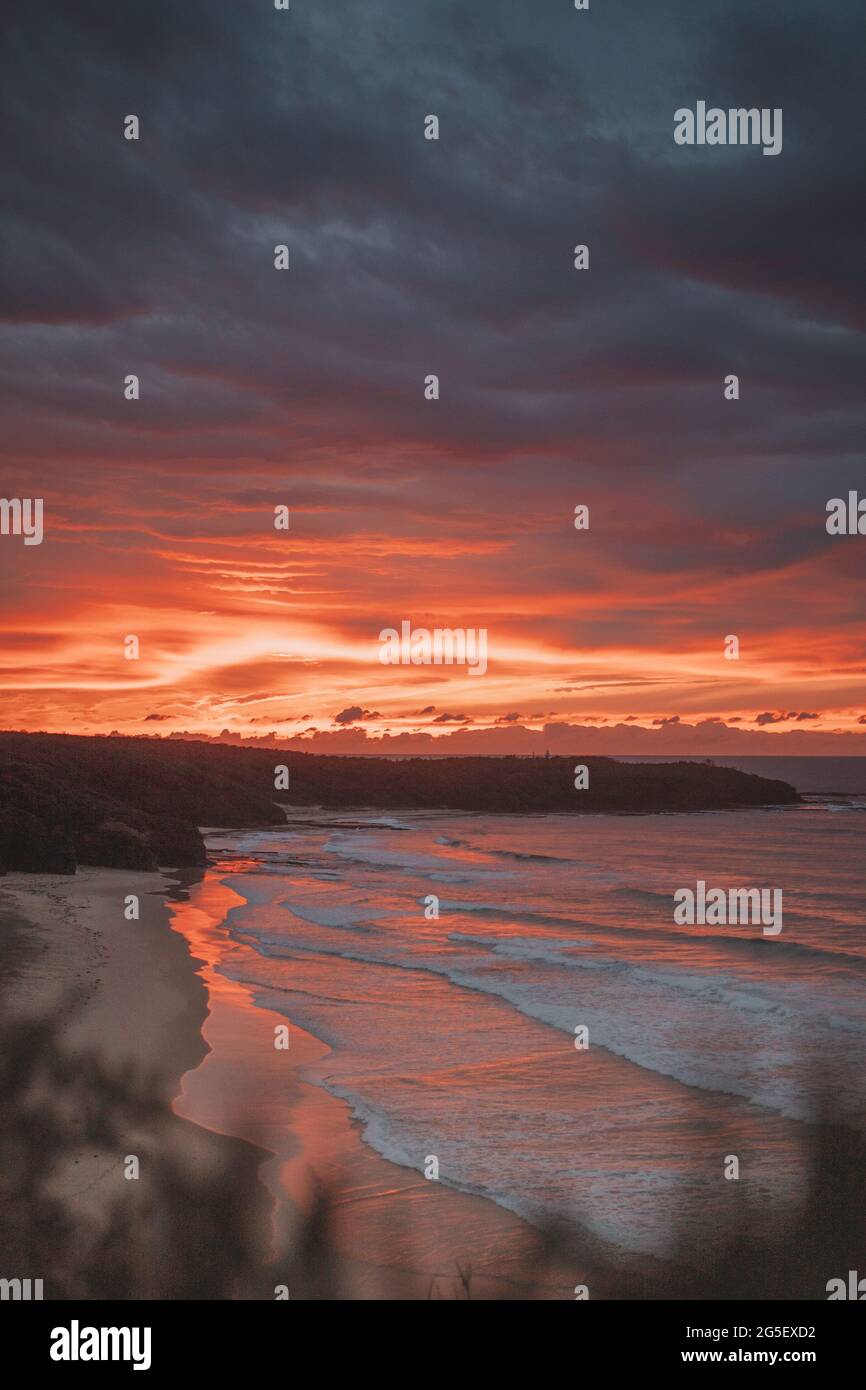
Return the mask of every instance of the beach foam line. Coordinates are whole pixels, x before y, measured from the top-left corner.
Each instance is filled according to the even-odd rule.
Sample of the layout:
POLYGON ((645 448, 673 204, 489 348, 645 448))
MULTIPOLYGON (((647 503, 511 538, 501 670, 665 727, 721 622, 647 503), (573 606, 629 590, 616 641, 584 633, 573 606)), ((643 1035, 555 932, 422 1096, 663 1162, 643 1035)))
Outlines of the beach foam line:
MULTIPOLYGON (((185 1074, 175 1112, 205 1128, 247 1140, 272 1153, 259 1172, 274 1198, 274 1244, 297 1245, 318 1184, 332 1194, 331 1231, 347 1297, 428 1297, 433 1280, 443 1297, 458 1296, 449 1287, 458 1261, 477 1270, 478 1290, 515 1288, 525 1282, 514 1277, 522 1256, 530 1262, 536 1237, 526 1223, 494 1203, 421 1179, 417 1168, 393 1164, 363 1140, 348 1103, 308 1077, 327 1067, 332 1050, 284 1006, 274 1009, 277 992, 263 983, 241 981, 247 949, 226 923, 244 901, 211 870, 185 901, 175 904, 174 926, 187 938, 208 991, 208 1013, 202 1032, 209 1051, 200 1064, 185 1074), (284 1024, 290 1018, 289 1051, 274 1049, 274 1026, 284 1024)), ((556 1266, 534 1294, 552 1298, 568 1297, 574 1278, 570 1264, 567 1274, 556 1266)))

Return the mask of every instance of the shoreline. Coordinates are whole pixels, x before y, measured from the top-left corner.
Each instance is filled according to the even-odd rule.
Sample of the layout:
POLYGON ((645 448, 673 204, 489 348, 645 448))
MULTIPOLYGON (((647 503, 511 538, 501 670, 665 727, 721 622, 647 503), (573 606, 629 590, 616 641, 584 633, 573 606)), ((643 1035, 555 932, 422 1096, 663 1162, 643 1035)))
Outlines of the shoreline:
POLYGON ((9 874, 0 880, 0 914, 17 922, 19 939, 14 950, 15 991, 3 994, 4 1015, 19 1018, 58 1013, 60 1034, 74 1057, 93 1052, 112 1066, 143 1065, 169 1099, 184 1070, 197 1064, 205 1052, 200 1030, 207 1011, 206 992, 183 946, 170 931, 167 897, 176 887, 174 874, 85 867, 73 875, 9 874), (141 904, 139 920, 126 920, 123 900, 134 893, 141 904), (73 1007, 72 996, 77 994, 81 1003, 73 1007))
POLYGON ((364 1121, 325 1084, 335 1055, 329 1045, 292 1021, 253 969, 255 950, 231 929, 230 911, 245 902, 232 888, 232 872, 249 873, 251 860, 196 871, 144 873, 89 868, 74 876, 10 875, 0 880, 0 1035, 21 1021, 45 1022, 61 1043, 65 1062, 85 1071, 95 1060, 125 1095, 137 1095, 137 1076, 148 1076, 153 1103, 142 1118, 133 1105, 112 1142, 81 1131, 79 1095, 59 1093, 62 1123, 49 1144, 50 1184, 33 1209, 50 1236, 44 1259, 31 1260, 31 1246, 14 1240, 20 1198, 10 1187, 9 1138, 15 1139, 19 1114, 0 1097, 7 1122, 0 1138, 0 1236, 7 1276, 45 1278, 46 1299, 274 1299, 281 1287, 300 1300, 573 1300, 580 1284, 595 1298, 682 1298, 687 1266, 627 1252, 580 1228, 548 1234, 486 1194, 427 1179, 421 1171, 388 1158, 364 1140, 364 1121), (128 1286, 100 1252, 106 1224, 120 1208, 124 1222, 119 1235, 141 1266, 128 1286), (67 1278, 61 1260, 52 1265, 57 1237, 50 1206, 58 1202, 70 1226, 72 1258, 96 1251, 84 1278, 67 1278), (123 1163, 131 1153, 141 1158, 142 1182, 124 1182, 123 1163), (140 897, 140 919, 127 921, 122 906, 130 892, 140 897), (160 1162, 169 1159, 169 1195, 159 1186, 160 1162), (289 1027, 289 1048, 275 1048, 275 1029, 289 1027))
MULTIPOLYGON (((65 1054, 81 1063, 91 1058, 120 1079, 146 1073, 158 1102, 152 1133, 129 1138, 123 1147, 145 1152, 181 1149, 186 1167, 204 1173, 231 1170, 231 1182, 184 1199, 202 1205, 214 1257, 225 1264, 244 1245, 243 1274, 252 1276, 237 1293, 215 1272, 213 1291, 198 1292, 207 1270, 166 1293, 165 1273, 141 1297, 274 1297, 283 1284, 292 1298, 352 1300, 574 1299, 576 1285, 588 1285, 592 1297, 622 1296, 626 1284, 637 1291, 646 1275, 658 1290, 663 1268, 656 1260, 613 1250, 587 1232, 547 1234, 485 1194, 426 1179, 421 1171, 391 1161, 367 1143, 350 1103, 321 1085, 331 1048, 269 1005, 267 991, 220 968, 242 947, 225 927, 228 913, 243 901, 231 888, 231 872, 211 867, 203 871, 143 873, 91 868, 72 876, 12 874, 0 881, 0 907, 8 980, 0 996, 0 1020, 54 1018, 65 1054), (122 904, 130 892, 139 896, 140 920, 126 921, 122 904), (276 1050, 273 1029, 289 1025, 289 1050, 276 1050), (230 1255, 223 1218, 240 1233, 230 1255)), ((98 1225, 107 1207, 127 1201, 135 1184, 123 1182, 121 1154, 78 1146, 52 1175, 52 1189, 84 1231, 98 1225)), ((48 1297, 118 1297, 116 1291, 50 1293, 48 1297)))
POLYGON ((324 1267, 314 1274, 292 1269, 292 1257, 278 1254, 273 1270, 301 1282, 302 1296, 348 1299, 573 1298, 575 1283, 590 1282, 589 1262, 542 1250, 544 1236, 520 1216, 487 1197, 426 1180, 421 1173, 388 1160, 362 1139, 363 1126, 347 1103, 307 1078, 330 1056, 330 1047, 268 1005, 265 991, 232 978, 220 968, 238 948, 225 928, 226 914, 243 900, 230 888, 230 874, 211 871, 191 887, 187 900, 175 904, 174 929, 186 936, 193 959, 202 960, 210 1007, 203 1031, 209 1049, 201 1065, 186 1073, 173 1107, 178 1115, 221 1133, 229 1132, 272 1153, 258 1174, 274 1199, 274 1239, 277 1249, 297 1250, 314 1223, 325 1237, 324 1267), (289 1049, 275 1049, 274 1030, 289 1025, 289 1049))
MULTIPOLYGON (((147 1075, 169 1128, 179 1127, 184 1145, 204 1167, 224 1150, 241 1163, 241 1184, 233 1189, 238 1208, 254 1215, 259 1257, 267 1264, 266 1298, 279 1283, 287 1283, 291 1297, 358 1299, 572 1298, 574 1285, 588 1280, 587 1267, 556 1255, 535 1278, 541 1236, 522 1218, 480 1195, 426 1181, 421 1174, 392 1163, 367 1145, 348 1104, 303 1077, 304 1070, 327 1057, 329 1047, 292 1023, 289 1052, 274 1050, 272 1029, 287 1019, 252 1001, 253 991, 221 975, 207 943, 219 945, 223 908, 235 897, 211 872, 140 872, 88 867, 73 875, 9 874, 0 881, 4 986, 0 995, 1 1022, 53 1019, 64 1056, 79 1065, 93 1058, 111 1075, 147 1075), (311 1252, 315 1269, 301 1268, 292 1257, 321 1223, 324 1249, 311 1252), (125 920, 123 903, 130 892, 140 897, 140 919, 125 920), (270 1266, 277 1244, 290 1252, 270 1266), (198 933, 184 929, 197 918, 198 933)), ((86 1146, 69 1151, 52 1175, 52 1192, 84 1230, 99 1222, 105 1209, 129 1193, 119 1156, 86 1146)), ((45 1296, 124 1297, 119 1293, 54 1293, 48 1279, 45 1296)))

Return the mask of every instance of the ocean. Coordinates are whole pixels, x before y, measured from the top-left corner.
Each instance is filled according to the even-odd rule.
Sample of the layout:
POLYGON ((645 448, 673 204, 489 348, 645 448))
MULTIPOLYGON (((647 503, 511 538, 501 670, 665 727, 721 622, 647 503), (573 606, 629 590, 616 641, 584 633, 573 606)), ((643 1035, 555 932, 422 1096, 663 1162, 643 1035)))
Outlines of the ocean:
MULTIPOLYGON (((230 885, 231 901, 215 932, 216 973, 244 988, 250 1003, 321 1041, 321 1054, 304 1067, 304 1080, 347 1106, 366 1146, 420 1176, 438 1169, 438 1181, 499 1203, 537 1226, 563 1221, 631 1254, 705 1258, 731 1209, 731 1158, 763 1217, 782 1220, 803 1194, 811 1123, 833 1117, 860 1127, 866 1071, 866 934, 864 930, 866 795, 814 795, 803 806, 714 813, 610 816, 293 811, 285 828, 207 834, 213 865, 191 897, 230 885), (677 926, 672 895, 703 880, 708 886, 782 889, 783 930, 771 938, 757 925, 677 926)), ((230 1050, 233 1030, 210 1046, 230 1050)))

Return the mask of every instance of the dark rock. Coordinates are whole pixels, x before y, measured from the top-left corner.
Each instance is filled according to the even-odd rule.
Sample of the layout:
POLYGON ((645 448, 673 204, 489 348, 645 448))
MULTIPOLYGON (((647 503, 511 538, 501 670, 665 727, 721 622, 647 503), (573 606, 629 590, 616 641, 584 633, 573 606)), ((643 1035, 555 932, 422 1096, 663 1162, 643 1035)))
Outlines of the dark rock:
POLYGON ((101 866, 135 870, 150 871, 157 868, 157 860, 150 842, 144 833, 118 820, 105 820, 97 829, 79 839, 76 845, 79 863, 83 865, 101 866))
POLYGON ((8 872, 41 872, 65 874, 75 874, 76 860, 73 845, 63 829, 41 818, 29 810, 18 811, 0 806, 0 862, 8 872))
POLYGON ((149 839, 158 864, 165 867, 177 868, 204 865, 208 859, 203 837, 195 824, 174 818, 156 819, 150 832, 149 839))

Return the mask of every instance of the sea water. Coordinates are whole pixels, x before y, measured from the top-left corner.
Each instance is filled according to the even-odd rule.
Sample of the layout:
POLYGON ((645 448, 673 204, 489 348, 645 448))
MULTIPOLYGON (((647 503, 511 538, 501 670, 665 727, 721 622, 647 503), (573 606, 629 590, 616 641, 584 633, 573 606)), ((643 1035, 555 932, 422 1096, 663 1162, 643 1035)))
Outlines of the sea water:
POLYGON ((223 969, 252 989, 252 999, 324 1041, 331 1050, 306 1076, 351 1107, 365 1142, 390 1160, 423 1173, 435 1155, 441 1182, 486 1196, 538 1224, 565 1220, 624 1250, 664 1255, 675 1245, 699 1251, 726 1220, 733 1186, 724 1176, 731 1154, 761 1209, 782 1210, 802 1193, 808 1159, 808 1123, 830 1117, 861 1125, 866 1053, 866 932, 864 928, 866 797, 815 797, 802 806, 700 814, 483 816, 445 812, 291 811, 285 828, 209 834, 213 878, 224 879, 241 899, 220 927, 234 947, 223 969), (784 890, 784 931, 771 939, 754 926, 677 926, 673 894, 700 879, 722 886, 760 885, 784 890))

